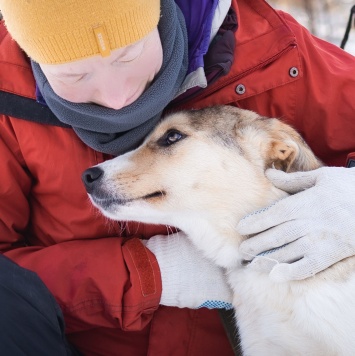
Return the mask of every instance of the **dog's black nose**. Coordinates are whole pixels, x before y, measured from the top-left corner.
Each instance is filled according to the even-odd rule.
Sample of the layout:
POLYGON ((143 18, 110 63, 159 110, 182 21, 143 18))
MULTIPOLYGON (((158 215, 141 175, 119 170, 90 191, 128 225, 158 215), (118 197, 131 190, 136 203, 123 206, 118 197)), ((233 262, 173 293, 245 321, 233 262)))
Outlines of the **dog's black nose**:
POLYGON ((82 175, 82 180, 88 193, 92 193, 94 189, 96 184, 101 180, 104 174, 104 172, 101 168, 95 167, 94 167, 87 169, 82 175))

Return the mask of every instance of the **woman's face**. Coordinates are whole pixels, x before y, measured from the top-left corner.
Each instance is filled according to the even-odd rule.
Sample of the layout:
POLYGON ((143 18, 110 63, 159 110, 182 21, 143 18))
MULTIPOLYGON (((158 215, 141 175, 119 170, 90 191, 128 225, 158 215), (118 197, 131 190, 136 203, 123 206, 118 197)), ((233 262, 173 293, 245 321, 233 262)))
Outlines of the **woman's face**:
POLYGON ((44 64, 39 64, 42 70, 55 93, 64 99, 76 103, 93 103, 113 109, 120 109, 134 102, 145 90, 150 84, 162 66, 163 56, 162 47, 158 31, 159 30, 155 29, 145 37, 139 41, 128 46, 114 50, 108 57, 103 57, 99 55, 92 57, 68 63, 52 65, 44 64))

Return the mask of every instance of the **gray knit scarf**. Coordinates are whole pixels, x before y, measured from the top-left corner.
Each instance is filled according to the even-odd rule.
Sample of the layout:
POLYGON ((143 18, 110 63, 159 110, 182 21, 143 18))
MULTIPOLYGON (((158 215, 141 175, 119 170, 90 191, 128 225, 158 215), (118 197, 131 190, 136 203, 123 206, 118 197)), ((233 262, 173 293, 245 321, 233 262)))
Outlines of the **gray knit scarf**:
POLYGON ((160 119, 163 110, 175 96, 186 75, 188 65, 187 34, 184 16, 173 0, 161 0, 161 16, 158 27, 163 48, 163 63, 161 69, 148 89, 133 103, 119 110, 110 109, 93 104, 79 104, 66 101, 55 94, 38 64, 32 61, 32 67, 37 84, 48 106, 60 121, 71 126, 82 141, 95 150, 113 155, 119 155, 137 147, 160 119))

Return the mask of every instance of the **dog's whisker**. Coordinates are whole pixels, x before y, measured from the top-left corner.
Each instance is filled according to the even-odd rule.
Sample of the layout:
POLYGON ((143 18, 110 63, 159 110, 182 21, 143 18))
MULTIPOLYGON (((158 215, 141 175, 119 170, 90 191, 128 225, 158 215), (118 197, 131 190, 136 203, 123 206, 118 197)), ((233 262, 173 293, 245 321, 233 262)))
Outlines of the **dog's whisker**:
POLYGON ((136 225, 136 230, 135 234, 138 234, 138 232, 140 228, 141 222, 138 222, 136 225))

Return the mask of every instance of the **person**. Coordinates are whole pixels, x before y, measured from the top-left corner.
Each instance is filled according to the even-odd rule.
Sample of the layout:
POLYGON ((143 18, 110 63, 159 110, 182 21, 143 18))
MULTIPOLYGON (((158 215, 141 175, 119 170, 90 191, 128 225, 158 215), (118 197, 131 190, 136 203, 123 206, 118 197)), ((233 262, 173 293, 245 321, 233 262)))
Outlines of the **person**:
POLYGON ((237 228, 242 234, 257 234, 240 246, 250 264, 244 267, 266 270, 277 281, 308 278, 340 260, 355 254, 354 223, 354 168, 343 168, 355 161, 355 129, 353 92, 355 88, 355 61, 353 56, 313 36, 289 15, 273 9, 264 0, 163 0, 99 1, 85 0, 26 1, 0 0, 0 8, 4 18, 0 25, 0 170, 1 174, 0 197, 0 266, 0 335, 2 354, 51 355, 233 355, 216 309, 230 307, 231 296, 222 271, 203 258, 174 227, 144 225, 139 223, 107 221, 91 206, 80 179, 81 174, 86 168, 136 148, 160 119, 171 111, 226 104, 257 111, 261 115, 281 118, 299 131, 319 158, 329 166, 308 173, 288 174, 271 170, 266 173, 275 184, 294 194, 242 220, 237 228), (271 258, 280 261, 275 266, 256 256, 267 249, 271 258))

